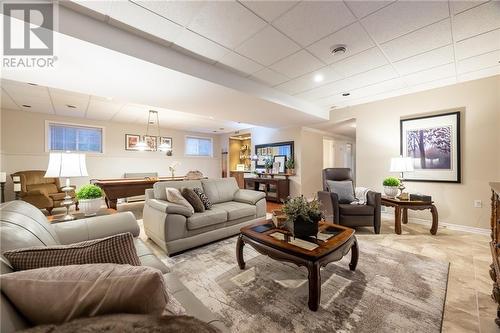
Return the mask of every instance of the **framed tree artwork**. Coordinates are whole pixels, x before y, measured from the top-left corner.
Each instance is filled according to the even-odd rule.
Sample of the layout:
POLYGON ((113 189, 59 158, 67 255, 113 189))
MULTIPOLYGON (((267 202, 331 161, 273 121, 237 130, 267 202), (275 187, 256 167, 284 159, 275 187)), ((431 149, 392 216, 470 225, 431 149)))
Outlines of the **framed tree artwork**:
POLYGON ((148 148, 145 150, 150 151, 156 151, 157 149, 157 138, 156 136, 152 136, 144 135, 143 137, 144 141, 147 145, 148 148))
POLYGON ((130 134, 125 134, 125 149, 128 150, 136 151, 138 150, 136 147, 137 144, 140 140, 140 135, 130 134))
POLYGON ((448 113, 401 120, 400 127, 400 143, 401 155, 404 157, 409 157, 413 160, 414 172, 404 172, 404 180, 411 181, 442 182, 461 183, 460 112, 448 113))

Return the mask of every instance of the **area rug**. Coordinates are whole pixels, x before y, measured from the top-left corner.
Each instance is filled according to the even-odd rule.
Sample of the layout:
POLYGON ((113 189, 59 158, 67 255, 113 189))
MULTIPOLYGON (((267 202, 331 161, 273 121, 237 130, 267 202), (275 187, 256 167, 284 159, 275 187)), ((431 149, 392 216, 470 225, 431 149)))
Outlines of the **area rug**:
POLYGON ((258 253, 249 246, 245 246, 244 253, 246 264, 245 270, 240 270, 236 263, 235 251, 236 241, 234 237, 163 260, 199 299, 222 319, 233 332, 440 332, 448 277, 448 263, 409 253, 382 247, 367 240, 361 240, 359 261, 355 273, 348 269, 350 254, 340 261, 321 269, 322 285, 320 309, 316 312, 309 311, 307 304, 308 296, 307 270, 288 263, 278 262, 258 253))

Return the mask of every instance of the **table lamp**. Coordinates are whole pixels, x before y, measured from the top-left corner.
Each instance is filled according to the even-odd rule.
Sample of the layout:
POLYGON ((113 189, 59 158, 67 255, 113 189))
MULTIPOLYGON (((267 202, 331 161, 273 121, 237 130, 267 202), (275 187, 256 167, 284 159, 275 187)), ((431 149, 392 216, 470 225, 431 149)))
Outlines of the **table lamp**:
POLYGON ((405 157, 399 156, 401 157, 397 157, 391 158, 391 161, 390 172, 396 172, 400 173, 400 178, 399 176, 400 183, 399 190, 401 191, 400 195, 400 199, 404 199, 403 196, 404 198, 403 192, 405 188, 403 181, 404 177, 404 172, 409 172, 414 171, 413 162, 412 158, 410 157, 405 157))
POLYGON ((66 194, 61 205, 66 207, 66 214, 62 220, 65 221, 73 220, 74 216, 69 213, 69 207, 74 203, 73 200, 69 194, 73 189, 70 185, 70 177, 81 177, 88 176, 86 165, 85 154, 71 153, 64 153, 59 152, 55 153, 50 153, 48 167, 44 177, 61 178, 66 178, 65 185, 62 189, 66 194))

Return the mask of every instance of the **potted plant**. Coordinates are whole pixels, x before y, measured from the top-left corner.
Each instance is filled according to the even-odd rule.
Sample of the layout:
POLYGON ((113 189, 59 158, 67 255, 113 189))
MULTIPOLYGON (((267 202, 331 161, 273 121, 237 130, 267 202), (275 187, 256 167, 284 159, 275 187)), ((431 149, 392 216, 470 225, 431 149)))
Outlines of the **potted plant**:
POLYGON ((285 223, 286 228, 292 233, 294 237, 305 237, 316 236, 318 232, 318 225, 323 216, 323 215, 320 209, 320 202, 316 199, 309 202, 302 196, 299 197, 293 198, 286 201, 283 207, 282 212, 286 215, 287 219, 285 223))
POLYGON ((95 185, 89 184, 83 186, 76 192, 76 196, 78 200, 80 209, 84 214, 86 216, 91 216, 96 215, 100 208, 102 203, 102 199, 103 193, 101 188, 95 185))
POLYGON ((399 179, 398 179, 394 177, 387 177, 383 182, 384 189, 384 193, 389 197, 393 198, 397 196, 399 189, 400 183, 399 179))
POLYGON ((295 174, 295 162, 293 157, 290 157, 285 163, 286 169, 287 169, 289 174, 295 174))
POLYGON ((264 166, 266 171, 266 173, 270 173, 272 168, 273 168, 273 162, 271 158, 266 158, 264 162, 264 166))

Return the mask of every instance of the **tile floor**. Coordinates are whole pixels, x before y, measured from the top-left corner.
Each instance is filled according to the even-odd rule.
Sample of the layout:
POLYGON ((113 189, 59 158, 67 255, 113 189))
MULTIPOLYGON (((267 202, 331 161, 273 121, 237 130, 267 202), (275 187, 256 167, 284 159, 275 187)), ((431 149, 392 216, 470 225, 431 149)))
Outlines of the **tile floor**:
MULTIPOLYGON (((433 236, 429 233, 430 226, 409 223, 403 226, 403 235, 394 234, 394 225, 391 218, 383 216, 381 235, 374 235, 369 228, 360 228, 357 232, 361 247, 363 239, 368 239, 381 245, 450 262, 450 268, 448 286, 443 325, 443 332, 448 333, 477 332, 483 333, 500 332, 494 321, 496 314, 496 305, 491 298, 492 281, 489 276, 489 266, 491 262, 489 246, 489 236, 451 230, 443 227, 439 228, 437 235, 433 236)), ((138 219, 142 217, 142 207, 140 203, 119 205, 119 210, 132 210, 138 219)), ((166 255, 148 239, 147 243, 161 256, 166 255)), ((142 232, 141 237, 147 238, 142 232)))

